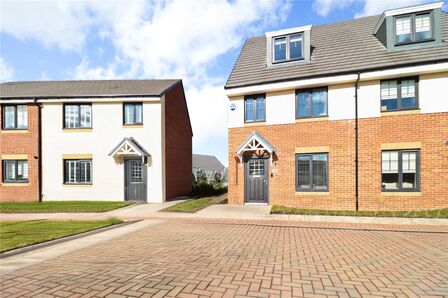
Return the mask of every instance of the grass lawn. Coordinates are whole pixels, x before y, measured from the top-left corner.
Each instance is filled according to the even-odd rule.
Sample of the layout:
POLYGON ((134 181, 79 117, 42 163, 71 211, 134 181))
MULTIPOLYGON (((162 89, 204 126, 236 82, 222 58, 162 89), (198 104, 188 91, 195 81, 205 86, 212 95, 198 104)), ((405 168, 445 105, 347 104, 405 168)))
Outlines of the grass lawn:
POLYGON ((96 221, 48 221, 44 220, 32 221, 8 222, 0 222, 0 252, 4 252, 13 249, 27 246, 71 235, 77 234, 99 228, 116 224, 123 222, 119 219, 111 218, 111 219, 96 221))
POLYGON ((45 202, 4 202, 0 203, 0 213, 48 213, 69 212, 73 213, 78 212, 87 212, 91 213, 100 212, 104 212, 134 204, 129 202, 96 201, 47 201, 45 202))
POLYGON ((271 210, 271 214, 286 214, 309 215, 321 215, 344 216, 355 216, 378 217, 392 217, 415 218, 448 218, 448 208, 434 210, 414 211, 367 211, 327 210, 320 210, 304 209, 274 205, 271 210))
POLYGON ((163 212, 175 212, 194 213, 211 205, 215 204, 219 204, 226 200, 227 198, 227 194, 213 197, 207 197, 188 200, 169 207, 161 210, 163 212))

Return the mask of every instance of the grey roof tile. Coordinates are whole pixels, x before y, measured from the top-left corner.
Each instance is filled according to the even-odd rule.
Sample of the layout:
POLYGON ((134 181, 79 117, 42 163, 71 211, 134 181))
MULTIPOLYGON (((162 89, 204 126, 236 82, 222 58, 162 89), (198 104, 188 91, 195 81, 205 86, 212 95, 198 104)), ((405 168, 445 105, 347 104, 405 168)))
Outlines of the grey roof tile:
POLYGON ((247 40, 228 79, 225 88, 233 88, 279 81, 283 81, 321 76, 356 72, 363 70, 372 70, 397 67, 401 65, 406 65, 430 63, 435 63, 448 60, 448 14, 442 12, 441 20, 442 24, 442 36, 444 43, 439 46, 423 47, 404 50, 390 51, 372 34, 380 16, 373 16, 325 25, 313 26, 311 30, 311 44, 312 50, 310 62, 300 64, 288 63, 267 67, 266 62, 266 40, 265 36, 251 38, 247 40))
POLYGON ((41 81, 19 82, 9 82, 0 84, 0 98, 4 99, 21 98, 59 98, 64 97, 68 98, 73 97, 112 97, 135 96, 160 96, 168 89, 177 84, 181 80, 91 80, 85 81, 41 81))
POLYGON ((215 171, 223 171, 225 168, 223 164, 214 156, 208 155, 203 155, 193 154, 192 159, 193 168, 198 168, 206 170, 215 171))

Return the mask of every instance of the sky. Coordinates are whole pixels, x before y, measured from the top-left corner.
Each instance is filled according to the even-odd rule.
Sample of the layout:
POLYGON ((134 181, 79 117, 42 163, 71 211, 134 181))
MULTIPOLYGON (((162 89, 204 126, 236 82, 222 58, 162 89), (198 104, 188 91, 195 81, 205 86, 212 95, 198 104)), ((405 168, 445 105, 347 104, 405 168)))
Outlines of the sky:
MULTIPOLYGON (((227 116, 229 104, 223 87, 246 39, 250 37, 262 35, 266 32, 297 26, 326 24, 370 15, 381 14, 384 10, 436 1, 416 0, 311 0, 307 1, 277 0, 204 0, 148 1, 141 0, 113 1, 40 1, 0 0, 0 81, 119 79, 183 79, 193 131, 193 153, 215 155, 224 165, 228 165, 227 126, 227 116)), ((447 11, 447 0, 443 9, 447 11)))

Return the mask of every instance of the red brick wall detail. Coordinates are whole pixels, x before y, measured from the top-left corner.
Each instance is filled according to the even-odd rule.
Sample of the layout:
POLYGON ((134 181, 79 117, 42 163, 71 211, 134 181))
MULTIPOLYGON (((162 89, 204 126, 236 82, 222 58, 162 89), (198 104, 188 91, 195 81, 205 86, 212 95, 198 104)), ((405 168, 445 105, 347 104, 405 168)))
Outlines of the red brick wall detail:
POLYGON ((165 166, 166 188, 166 200, 172 199, 178 196, 190 194, 192 191, 192 134, 188 112, 182 84, 177 85, 165 95, 165 166))
MULTIPOLYGON (((269 185, 269 199, 271 204, 314 209, 355 210, 355 124, 353 119, 342 121, 317 121, 283 125, 264 125, 229 129, 229 204, 244 204, 244 167, 238 164, 235 152, 239 145, 255 130, 277 148, 277 160, 271 167, 279 169, 276 174, 271 174, 269 185), (314 147, 316 146, 329 146, 329 193, 325 195, 296 193, 295 188, 295 147, 314 147)), ((448 207, 448 146, 444 145, 448 137, 448 113, 438 113, 434 114, 401 115, 364 119, 359 119, 359 210, 409 210, 432 209, 448 207), (381 143, 403 143, 405 142, 421 142, 420 161, 420 173, 421 195, 415 196, 385 195, 381 193, 381 143)))
MULTIPOLYGON (((38 162, 37 158, 38 154, 38 107, 32 104, 28 104, 28 131, 25 133, 10 133, 10 131, 5 132, 5 131, 0 132, 0 155, 21 154, 28 154, 28 167, 29 183, 18 186, 19 184, 12 186, 3 184, 3 167, 0 173, 0 202, 11 201, 21 202, 24 201, 38 201, 38 162)), ((0 110, 0 124, 2 122, 3 110, 0 110)))

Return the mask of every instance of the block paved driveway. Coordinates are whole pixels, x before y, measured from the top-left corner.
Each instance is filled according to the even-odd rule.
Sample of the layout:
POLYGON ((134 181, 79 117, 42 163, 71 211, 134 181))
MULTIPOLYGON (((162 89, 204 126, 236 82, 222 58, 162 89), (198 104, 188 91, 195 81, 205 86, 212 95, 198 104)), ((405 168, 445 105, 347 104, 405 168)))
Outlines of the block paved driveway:
POLYGON ((21 297, 106 297, 153 297, 170 296, 189 297, 210 296, 214 297, 251 296, 255 297, 322 296, 346 297, 375 296, 399 297, 426 296, 448 297, 448 233, 411 232, 363 230, 363 226, 338 227, 328 224, 314 226, 303 223, 288 226, 274 223, 268 225, 253 221, 167 220, 162 223, 94 246, 76 251, 42 263, 15 271, 2 277, 1 283, 2 297, 16 296, 21 297))

